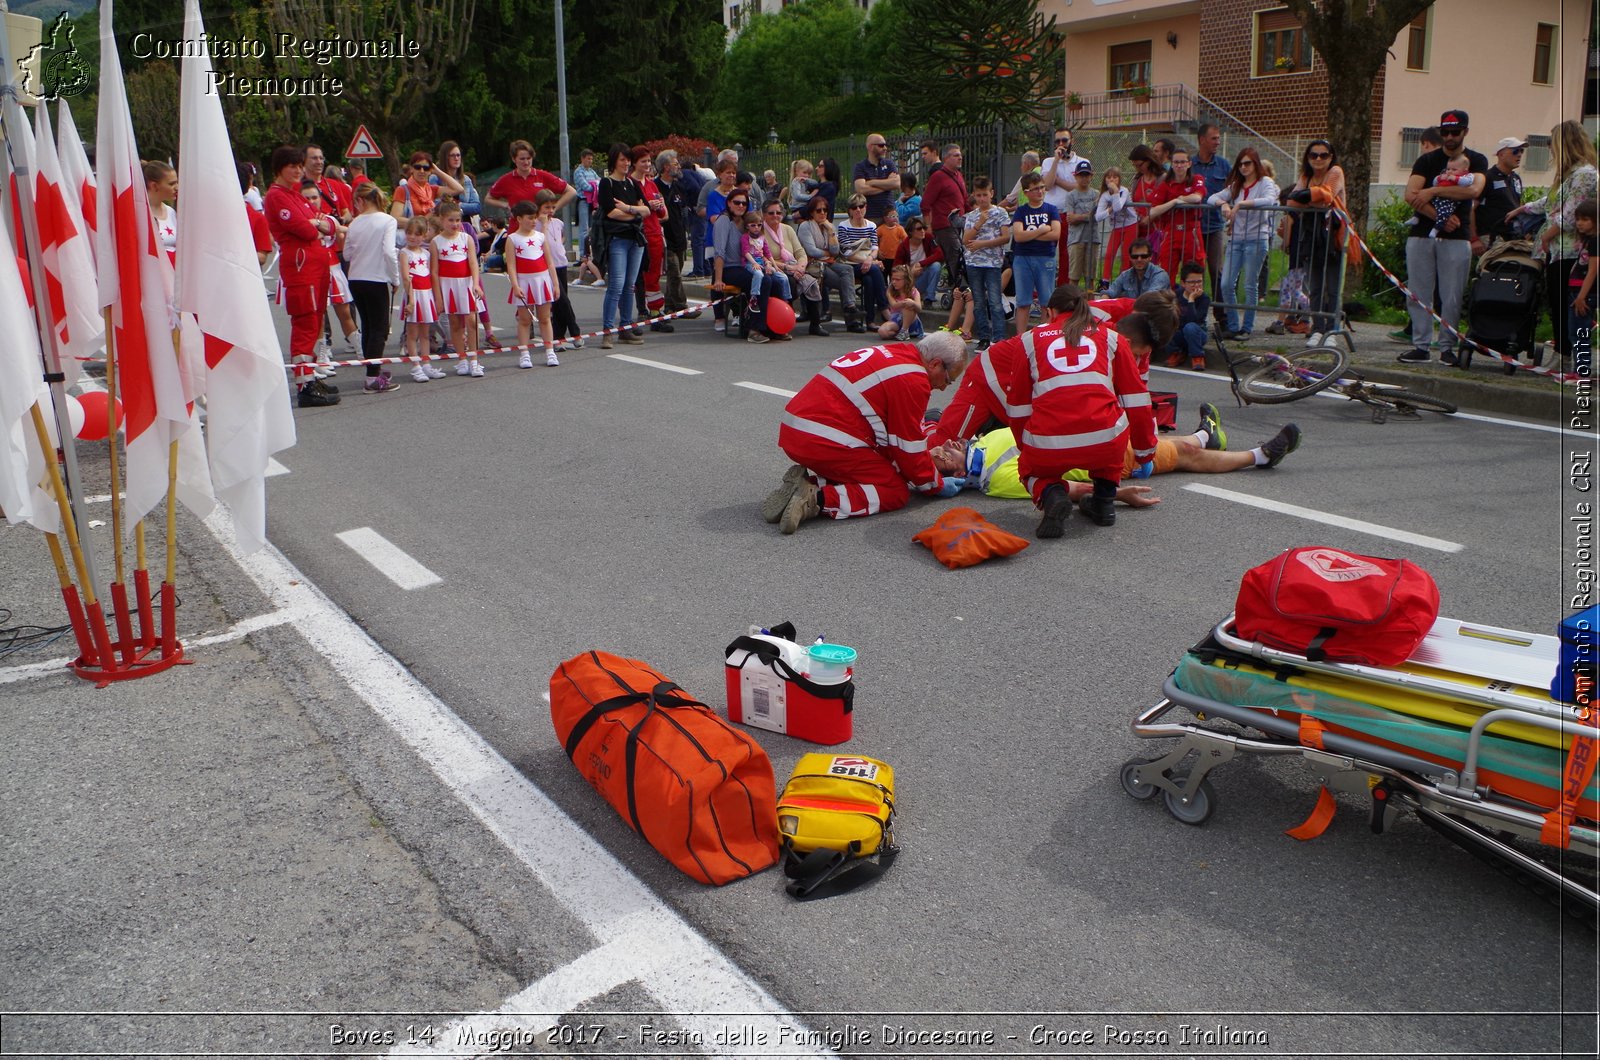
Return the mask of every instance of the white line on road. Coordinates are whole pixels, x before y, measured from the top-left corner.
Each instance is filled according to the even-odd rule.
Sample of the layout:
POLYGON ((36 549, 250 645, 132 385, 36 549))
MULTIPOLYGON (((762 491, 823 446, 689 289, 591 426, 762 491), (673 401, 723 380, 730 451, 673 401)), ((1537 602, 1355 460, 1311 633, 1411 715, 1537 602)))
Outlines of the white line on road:
POLYGON ((671 364, 623 354, 613 354, 607 355, 612 359, 686 375, 699 375, 704 373, 697 370, 671 364))
MULTIPOLYGON (((297 621, 299 614, 291 610, 281 609, 241 620, 223 632, 182 639, 186 650, 238 640, 257 631, 297 621)), ((0 669, 0 685, 12 683, 33 678, 65 673, 71 659, 66 656, 57 659, 0 669)), ((70 639, 70 634, 63 633, 64 637, 70 639)))
POLYGON ((788 398, 796 396, 797 391, 790 390, 759 383, 743 381, 734 384, 734 385, 760 392, 788 398))
MULTIPOLYGON (((759 1046, 712 1045, 731 1013, 765 1016, 789 1031, 788 1042, 804 1041, 805 1026, 703 936, 698 933, 390 655, 271 545, 247 557, 238 552, 230 515, 220 506, 204 522, 215 538, 276 607, 303 612, 296 627, 370 709, 399 735, 449 790, 546 887, 563 908, 599 941, 599 952, 615 954, 606 944, 637 939, 645 926, 650 943, 617 956, 619 981, 637 980, 666 1012, 704 1015, 677 1017, 687 1029, 698 1032, 713 1056, 796 1056, 776 1041, 759 1046)), ((837 1054, 818 1047, 806 1055, 832 1057, 837 1054)))
POLYGON ((413 590, 442 582, 441 578, 398 547, 370 528, 364 527, 338 533, 336 537, 402 589, 413 590))
POLYGON ((1453 553, 1462 551, 1464 546, 1458 543, 1312 509, 1232 491, 1205 484, 1191 483, 1184 486, 1185 490, 1291 516, 1440 551, 1453 553))

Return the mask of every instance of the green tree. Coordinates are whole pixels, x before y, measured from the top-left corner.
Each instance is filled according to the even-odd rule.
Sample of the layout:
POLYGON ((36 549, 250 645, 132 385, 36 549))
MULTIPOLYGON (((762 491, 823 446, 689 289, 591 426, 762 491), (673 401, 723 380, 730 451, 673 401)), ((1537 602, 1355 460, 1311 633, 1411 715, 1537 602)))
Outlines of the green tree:
MULTIPOLYGON (((569 39, 575 30, 580 40, 575 63, 569 63, 569 80, 588 87, 582 120, 571 120, 575 144, 583 141, 600 148, 614 140, 632 143, 693 130, 713 97, 726 43, 718 0, 655 0, 647 5, 607 1, 567 4, 566 10, 569 39)), ((781 81, 786 71, 775 74, 781 81)))
POLYGON ((274 35, 289 34, 301 42, 406 42, 416 47, 392 58, 337 57, 325 64, 319 59, 279 51, 274 62, 275 72, 284 77, 336 76, 344 83, 341 93, 299 96, 298 105, 320 127, 366 125, 385 154, 392 179, 398 180, 402 145, 468 47, 477 0, 271 0, 267 22, 274 35))
POLYGON ((762 142, 773 127, 786 139, 806 139, 819 135, 835 135, 840 128, 829 121, 860 92, 858 81, 865 67, 864 14, 849 0, 802 0, 776 13, 755 15, 728 47, 718 83, 717 97, 731 120, 735 134, 747 142, 762 142))
POLYGON ((1432 0, 1282 0, 1299 19, 1311 44, 1320 54, 1328 76, 1326 128, 1329 141, 1335 145, 1346 180, 1348 206, 1357 232, 1365 229, 1368 212, 1368 198, 1372 166, 1372 88, 1400 31, 1432 5, 1432 0))
POLYGON ((916 29, 898 36, 890 61, 880 67, 880 91, 902 120, 916 124, 986 123, 1025 116, 1048 121, 1055 109, 1050 99, 1059 91, 1062 82, 1061 43, 1055 32, 1055 18, 1040 15, 1038 0, 898 0, 903 24, 916 29))

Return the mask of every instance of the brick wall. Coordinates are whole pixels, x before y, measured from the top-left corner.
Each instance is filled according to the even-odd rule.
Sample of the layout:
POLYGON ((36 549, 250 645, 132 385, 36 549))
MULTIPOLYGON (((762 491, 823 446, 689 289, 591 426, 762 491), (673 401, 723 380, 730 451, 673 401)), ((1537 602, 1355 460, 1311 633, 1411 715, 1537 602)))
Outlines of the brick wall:
MULTIPOLYGON (((1253 79, 1254 12, 1283 6, 1270 0, 1206 0, 1201 9, 1198 91, 1240 121, 1276 140, 1292 142, 1295 137, 1320 136, 1326 132, 1327 71, 1321 54, 1316 55, 1310 70, 1253 79)), ((1374 85, 1372 101, 1374 129, 1381 128, 1385 76, 1381 68, 1374 85)))

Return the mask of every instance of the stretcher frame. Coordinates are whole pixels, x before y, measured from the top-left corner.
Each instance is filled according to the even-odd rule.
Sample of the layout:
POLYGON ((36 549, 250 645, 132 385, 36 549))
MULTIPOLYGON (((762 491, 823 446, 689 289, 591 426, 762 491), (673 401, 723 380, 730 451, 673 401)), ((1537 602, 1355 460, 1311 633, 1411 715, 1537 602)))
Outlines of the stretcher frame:
POLYGON ((1450 698, 1485 709, 1468 734, 1465 760, 1459 769, 1338 732, 1322 732, 1318 748, 1302 743, 1300 722, 1269 707, 1223 702, 1177 687, 1175 671, 1163 684, 1163 698, 1133 719, 1132 732, 1142 739, 1179 739, 1178 745, 1158 759, 1134 758, 1123 764, 1119 777, 1126 793, 1139 800, 1162 798, 1170 814, 1185 824, 1203 825, 1218 801, 1206 774, 1241 753, 1302 758, 1325 788, 1370 798, 1371 831, 1381 834, 1405 810, 1480 857, 1560 902, 1567 910, 1590 922, 1600 918, 1600 897, 1591 875, 1572 872, 1600 861, 1600 827, 1593 819, 1575 818, 1565 828, 1567 848, 1554 865, 1512 844, 1514 840, 1537 844, 1543 852, 1556 852, 1541 839, 1549 811, 1498 794, 1478 782, 1478 761, 1484 734, 1495 723, 1513 721, 1566 735, 1595 735, 1596 725, 1581 708, 1530 693, 1550 679, 1557 656, 1557 638, 1440 618, 1403 670, 1313 660, 1237 637, 1232 613, 1212 630, 1210 640, 1228 653, 1257 660, 1267 668, 1284 667, 1450 698), (1219 729, 1216 719, 1262 733, 1260 737, 1219 729), (1190 722, 1167 718, 1179 706, 1195 717, 1190 722))

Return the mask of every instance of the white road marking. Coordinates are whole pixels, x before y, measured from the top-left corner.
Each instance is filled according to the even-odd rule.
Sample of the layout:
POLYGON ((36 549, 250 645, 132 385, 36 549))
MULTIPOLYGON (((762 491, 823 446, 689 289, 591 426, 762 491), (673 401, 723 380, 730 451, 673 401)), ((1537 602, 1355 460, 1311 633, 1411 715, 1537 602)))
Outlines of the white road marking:
MULTIPOLYGON (((714 1056, 794 1056, 793 1045, 711 1045, 728 1018, 717 1013, 759 1016, 789 1030, 790 1044, 806 1031, 804 1025, 669 907, 369 636, 270 544, 249 557, 238 553, 230 515, 220 506, 204 522, 218 542, 276 607, 302 613, 296 627, 363 701, 399 735, 449 790, 460 800, 600 943, 593 961, 615 958, 619 968, 611 976, 621 983, 636 979, 665 1012, 704 1014, 678 1017, 687 1029, 699 1031, 714 1056), (632 946, 624 953, 607 946, 613 942, 632 946)), ((805 1055, 830 1058, 837 1055, 820 1048, 805 1055)))
POLYGON ((734 385, 760 392, 787 398, 796 396, 798 392, 755 382, 742 381, 734 384, 734 385))
MULTIPOLYGON (((1508 427, 1558 434, 1566 433, 1562 427, 1519 420, 1513 420, 1473 413, 1459 412, 1440 419, 1470 420, 1508 427)), ((1228 376, 1205 373, 1197 373, 1191 370, 1152 365, 1151 371, 1167 373, 1193 380, 1201 380, 1228 385, 1231 381, 1228 376)), ((1350 400, 1341 394, 1324 391, 1311 396, 1333 400, 1346 401, 1350 400)))
POLYGON ((1184 485, 1185 490, 1287 515, 1431 549, 1453 553, 1464 550, 1462 544, 1317 510, 1228 490, 1206 484, 1192 483, 1184 485))
POLYGON ((685 375, 700 375, 705 373, 698 370, 624 354, 613 353, 606 356, 620 361, 659 369, 685 375))
MULTIPOLYGON (((222 632, 182 639, 185 650, 238 640, 257 631, 297 621, 299 614, 291 610, 280 609, 242 620, 222 632)), ((0 685, 64 673, 71 660, 68 656, 9 668, 0 669, 0 685)), ((64 632, 62 637, 71 640, 71 632, 64 632)))
POLYGON ((336 537, 402 589, 413 590, 442 582, 440 577, 371 528, 363 527, 338 533, 336 537))

